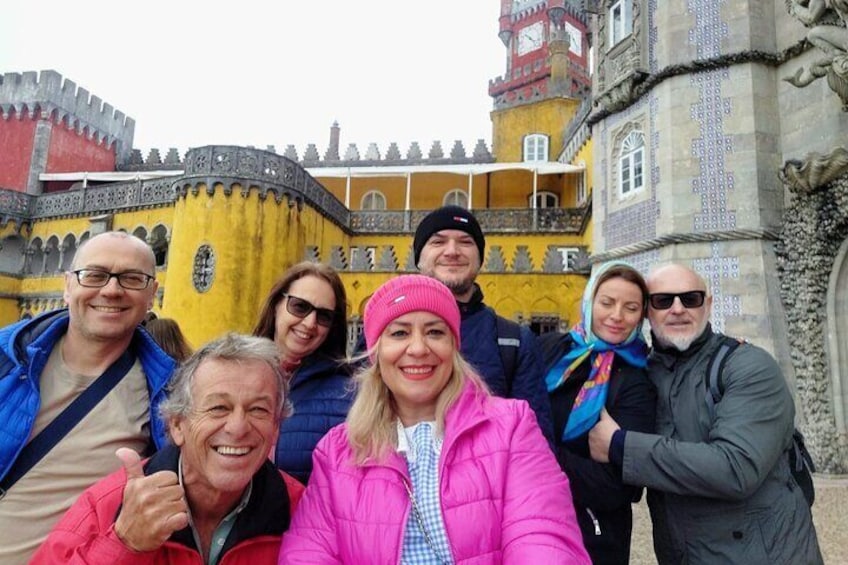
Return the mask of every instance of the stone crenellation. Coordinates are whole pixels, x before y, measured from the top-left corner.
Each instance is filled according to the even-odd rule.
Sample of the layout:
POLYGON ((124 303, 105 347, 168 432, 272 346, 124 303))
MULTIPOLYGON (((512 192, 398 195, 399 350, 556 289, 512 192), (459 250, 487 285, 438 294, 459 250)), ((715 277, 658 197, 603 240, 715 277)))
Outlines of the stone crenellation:
POLYGON ((134 120, 83 88, 52 70, 44 70, 39 73, 34 71, 19 73, 6 73, 0 76, 0 118, 7 119, 13 114, 19 116, 28 115, 45 119, 51 117, 57 124, 64 123, 81 134, 85 132, 88 137, 108 146, 117 143, 118 163, 124 163, 129 157, 132 146, 135 124, 134 120))
MULTIPOLYGON (((514 23, 547 9, 547 2, 544 0, 520 0, 513 3, 516 10, 512 14, 511 20, 514 23)), ((587 20, 586 7, 582 6, 576 6, 567 1, 562 6, 566 13, 584 25, 587 25, 587 20)))
MULTIPOLYGON (((396 142, 391 142, 384 155, 376 143, 369 143, 364 154, 360 152, 356 144, 352 143, 345 149, 343 157, 339 159, 334 158, 336 154, 328 149, 322 158, 316 144, 308 144, 301 159, 294 145, 288 145, 282 154, 278 153, 274 146, 268 145, 265 151, 278 154, 307 168, 321 167, 378 166, 453 164, 470 164, 493 163, 495 160, 484 140, 478 139, 470 155, 461 140, 455 140, 446 154, 441 141, 434 141, 425 156, 418 142, 411 142, 405 156, 401 152, 396 142)), ((182 170, 186 165, 177 148, 169 148, 163 159, 161 149, 151 148, 145 158, 140 149, 132 149, 127 162, 117 168, 122 171, 170 170, 182 170)))

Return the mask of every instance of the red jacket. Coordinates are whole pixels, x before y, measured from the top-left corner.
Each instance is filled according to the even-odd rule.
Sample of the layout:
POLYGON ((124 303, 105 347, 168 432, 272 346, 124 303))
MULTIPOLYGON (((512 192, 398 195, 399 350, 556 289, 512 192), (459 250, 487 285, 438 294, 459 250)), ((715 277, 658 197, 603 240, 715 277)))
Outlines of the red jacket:
MULTIPOLYGON (((203 564, 202 559, 194 544, 192 533, 188 527, 175 533, 157 550, 149 552, 135 552, 123 544, 115 533, 114 524, 122 501, 126 478, 125 469, 120 469, 88 488, 57 524, 29 563, 39 565, 69 564, 136 565, 158 565, 203 564)), ((257 565, 263 563, 275 563, 278 556, 282 533, 288 528, 290 518, 305 489, 296 479, 276 470, 269 461, 253 476, 253 489, 247 506, 238 516, 225 545, 218 565, 257 565)), ((168 445, 145 463, 145 474, 149 475, 159 470, 177 470, 178 449, 168 445)))

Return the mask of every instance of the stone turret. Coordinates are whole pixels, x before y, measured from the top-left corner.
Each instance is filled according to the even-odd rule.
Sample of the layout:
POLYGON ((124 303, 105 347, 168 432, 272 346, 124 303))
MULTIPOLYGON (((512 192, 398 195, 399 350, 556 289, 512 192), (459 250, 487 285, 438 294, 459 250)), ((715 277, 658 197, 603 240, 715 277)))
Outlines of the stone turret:
POLYGON ((9 165, 0 169, 0 187, 35 194, 42 192, 39 174, 76 171, 113 171, 120 166, 130 162, 135 124, 133 120, 70 80, 63 80, 60 74, 50 69, 42 72, 8 73, 0 76, 0 155, 5 155, 9 165))
POLYGON ((106 146, 116 143, 117 162, 121 164, 128 161, 132 147, 135 124, 134 120, 68 79, 63 80, 61 75, 52 69, 39 72, 9 73, 0 76, 0 113, 3 119, 8 119, 12 113, 20 117, 27 111, 31 114, 38 110, 41 118, 52 118, 57 124, 63 121, 72 126, 79 133, 86 132, 89 139, 105 142, 106 146))

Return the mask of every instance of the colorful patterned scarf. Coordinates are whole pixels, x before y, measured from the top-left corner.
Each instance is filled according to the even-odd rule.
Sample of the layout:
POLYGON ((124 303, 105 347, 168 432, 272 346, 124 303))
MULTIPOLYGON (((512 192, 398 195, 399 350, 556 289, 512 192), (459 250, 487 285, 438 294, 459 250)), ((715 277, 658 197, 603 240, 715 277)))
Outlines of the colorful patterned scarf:
POLYGON ((614 356, 619 354, 628 364, 638 367, 646 367, 647 346, 644 341, 641 322, 631 333, 623 343, 615 345, 610 344, 592 334, 592 305, 598 278, 611 267, 624 265, 630 267, 627 263, 616 261, 605 264, 598 268, 589 280, 583 296, 581 321, 573 327, 569 334, 573 341, 572 349, 553 366, 546 376, 546 385, 549 392, 554 391, 564 383, 585 360, 589 359, 591 363, 589 375, 574 401, 569 418, 562 436, 563 441, 571 440, 590 430, 599 419, 600 413, 606 402, 614 356))

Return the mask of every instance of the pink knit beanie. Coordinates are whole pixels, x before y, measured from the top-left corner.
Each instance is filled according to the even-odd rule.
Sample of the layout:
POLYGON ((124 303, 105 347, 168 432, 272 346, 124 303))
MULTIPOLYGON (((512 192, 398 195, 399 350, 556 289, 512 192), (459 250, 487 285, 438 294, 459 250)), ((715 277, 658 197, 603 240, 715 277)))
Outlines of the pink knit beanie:
POLYGON ((397 318, 411 312, 425 311, 436 315, 443 319, 450 329, 454 337, 457 350, 460 345, 460 313, 454 296, 446 286, 437 280, 423 275, 403 275, 391 279, 378 288, 367 303, 364 313, 364 330, 367 349, 371 350, 386 327, 397 318))

